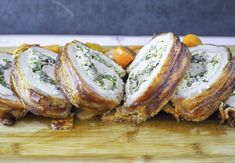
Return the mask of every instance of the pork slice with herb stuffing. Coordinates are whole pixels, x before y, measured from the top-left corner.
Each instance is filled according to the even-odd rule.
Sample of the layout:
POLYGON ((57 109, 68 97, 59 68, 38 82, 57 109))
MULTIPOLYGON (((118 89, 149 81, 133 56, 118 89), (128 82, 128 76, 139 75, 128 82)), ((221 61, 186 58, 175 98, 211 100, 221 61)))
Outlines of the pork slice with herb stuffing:
POLYGON ((10 80, 10 76, 14 59, 13 55, 9 53, 1 52, 0 53, 0 120, 3 124, 7 125, 11 125, 15 123, 15 121, 24 117, 27 113, 20 101, 14 94, 12 90, 10 80))
POLYGON ((62 92, 55 78, 55 65, 58 54, 41 47, 37 45, 29 45, 25 46, 15 54, 15 62, 12 74, 11 76, 14 90, 26 108, 31 112, 38 115, 55 118, 66 118, 70 110, 71 105, 65 97, 62 92))
POLYGON ((142 122, 153 116, 157 114, 170 99, 174 93, 179 83, 182 79, 187 70, 188 66, 190 62, 191 56, 186 46, 181 43, 179 37, 172 33, 164 33, 157 35, 146 45, 138 52, 135 58, 126 71, 129 73, 125 88, 125 94, 124 103, 122 107, 117 108, 117 111, 107 115, 103 117, 104 120, 123 121, 142 122))
POLYGON ((198 122, 206 119, 217 110, 218 110, 221 103, 226 101, 232 93, 234 89, 235 85, 235 64, 232 60, 231 54, 228 48, 221 46, 209 45, 203 44, 205 45, 199 45, 195 47, 189 48, 192 55, 191 63, 188 70, 183 80, 178 87, 176 93, 173 97, 171 101, 175 109, 174 112, 180 117, 189 121, 194 121, 198 122))
POLYGON ((78 117, 85 119, 90 118, 96 115, 102 115, 107 112, 113 109, 118 105, 119 105, 123 97, 124 89, 124 83, 122 79, 125 75, 125 70, 122 68, 111 59, 107 56, 98 51, 94 50, 82 43, 78 41, 74 41, 67 44, 66 45, 58 61, 57 66, 57 77, 63 91, 66 95, 72 104, 86 112, 88 114, 81 113, 78 117))

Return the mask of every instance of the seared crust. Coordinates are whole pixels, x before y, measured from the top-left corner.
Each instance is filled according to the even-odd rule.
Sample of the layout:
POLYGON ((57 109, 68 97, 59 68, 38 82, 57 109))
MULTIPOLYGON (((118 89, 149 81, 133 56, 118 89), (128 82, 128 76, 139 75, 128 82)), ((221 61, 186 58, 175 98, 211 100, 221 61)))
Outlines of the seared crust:
POLYGON ((44 95, 36 90, 30 87, 30 85, 25 81, 24 77, 19 68, 19 59, 20 53, 24 52, 24 51, 33 46, 40 46, 38 45, 28 45, 27 47, 23 47, 23 49, 18 50, 16 54, 15 55, 15 62, 11 77, 12 87, 13 85, 13 90, 18 97, 19 97, 25 108, 26 108, 31 112, 37 115, 39 115, 56 118, 65 118, 68 114, 70 110, 71 106, 71 104, 66 100, 54 97, 44 95))
POLYGON ((0 120, 3 124, 7 125, 11 125, 15 123, 15 120, 23 118, 26 114, 27 112, 24 108, 22 104, 21 104, 19 100, 15 100, 1 99, 0 97, 0 120), (13 112, 17 112, 17 114, 12 114, 13 112))
POLYGON ((5 125, 11 125, 15 124, 16 120, 22 119, 22 118, 26 116, 27 112, 27 110, 25 110, 22 106, 22 105, 19 106, 7 105, 0 103, 0 121, 5 125))
POLYGON ((176 120, 178 123, 180 120, 180 116, 176 113, 175 109, 172 105, 171 102, 168 102, 163 108, 162 110, 167 113, 172 115, 176 120))
POLYGON ((235 87, 235 64, 232 60, 231 52, 229 50, 229 61, 225 68, 224 67, 223 73, 220 77, 210 88, 205 90, 201 93, 196 96, 189 98, 183 98, 176 95, 171 99, 172 102, 175 108, 175 111, 177 115, 189 121, 193 121, 197 122, 202 121, 206 119, 217 110, 219 109, 219 105, 226 100, 227 100, 232 93, 235 87))
POLYGON ((108 100, 100 96, 95 92, 91 90, 87 84, 86 84, 77 71, 71 61, 68 54, 68 47, 69 45, 75 43, 73 42, 66 44, 62 53, 56 64, 57 74, 56 76, 64 93, 71 103, 77 107, 81 108, 84 110, 95 113, 97 115, 101 115, 117 106, 118 104, 114 101, 108 100))
POLYGON ((117 112, 113 115, 107 115, 103 117, 103 120, 120 121, 130 121, 139 123, 144 121, 153 116, 157 114, 170 99, 175 92, 177 86, 184 76, 186 72, 189 65, 191 59, 191 55, 189 51, 185 45, 181 43, 178 36, 174 35, 174 43, 166 60, 159 73, 151 84, 145 92, 143 96, 138 99, 129 107, 122 107, 121 109, 117 109, 117 112))
POLYGON ((4 99, 0 98, 0 105, 4 105, 8 106, 6 105, 13 107, 11 108, 19 109, 23 109, 23 105, 21 104, 20 100, 14 100, 4 99))

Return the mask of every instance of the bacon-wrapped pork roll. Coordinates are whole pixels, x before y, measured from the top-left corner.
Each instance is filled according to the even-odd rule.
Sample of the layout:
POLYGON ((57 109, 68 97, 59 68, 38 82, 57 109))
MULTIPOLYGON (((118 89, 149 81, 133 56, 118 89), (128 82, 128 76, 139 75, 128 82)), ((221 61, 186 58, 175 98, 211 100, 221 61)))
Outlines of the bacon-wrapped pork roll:
POLYGON ((85 117, 89 118, 95 115, 101 115, 113 109, 118 105, 119 105, 123 97, 124 88, 124 84, 122 79, 125 75, 125 71, 117 64, 111 59, 107 56, 98 51, 92 49, 82 43, 78 41, 74 41, 67 44, 64 49, 59 59, 57 66, 57 77, 63 91, 66 95, 72 104, 78 107, 87 112, 87 114, 81 113, 85 117))
POLYGON ((192 57, 189 69, 180 85, 178 86, 176 94, 173 97, 171 101, 175 109, 174 111, 175 117, 179 117, 185 119, 189 121, 196 121, 196 122, 205 120, 219 108, 220 104, 229 98, 233 91, 235 86, 235 64, 232 60, 231 54, 228 48, 221 46, 209 45, 203 44, 205 45, 199 45, 195 47, 190 48, 190 50, 192 57))
POLYGON ((22 118, 26 115, 27 111, 23 108, 23 106, 20 101, 14 94, 11 88, 10 77, 11 72, 13 63, 14 62, 14 58, 12 54, 0 52, 0 120, 3 124, 7 125, 11 125, 14 124, 15 120, 22 118))
POLYGON ((126 93, 123 106, 117 109, 117 111, 114 115, 110 114, 103 117, 104 120, 127 121, 142 122, 151 117, 157 114, 162 108, 170 99, 174 93, 179 83, 182 79, 187 70, 189 64, 191 59, 190 53, 185 45, 181 43, 179 37, 172 33, 164 33, 155 36, 152 40, 139 51, 134 60, 128 68, 127 71, 129 74, 126 84, 125 89, 125 93, 126 93))
POLYGON ((28 45, 30 46, 25 46, 21 49, 16 52, 15 57, 15 62, 11 77, 14 90, 26 108, 31 112, 38 115, 55 118, 65 118, 68 114, 70 110, 71 105, 65 97, 62 92, 55 79, 55 65, 58 54, 41 47, 37 45, 28 45))

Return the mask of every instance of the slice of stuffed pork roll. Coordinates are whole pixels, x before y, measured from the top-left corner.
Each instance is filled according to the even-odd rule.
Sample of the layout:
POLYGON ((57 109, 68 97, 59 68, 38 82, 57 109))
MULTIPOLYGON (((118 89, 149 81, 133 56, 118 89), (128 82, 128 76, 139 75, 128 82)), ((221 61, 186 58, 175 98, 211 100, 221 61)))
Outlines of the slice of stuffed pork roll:
POLYGON ((14 61, 14 59, 13 55, 8 53, 0 52, 0 120, 3 124, 7 125, 11 125, 15 123, 15 119, 16 120, 23 118, 26 114, 27 112, 23 107, 23 106, 20 101, 14 94, 11 88, 10 77, 11 72, 12 68, 12 65, 14 61))
POLYGON ((176 115, 173 116, 178 117, 185 119, 189 121, 195 121, 197 122, 205 120, 219 108, 220 104, 229 98, 233 91, 235 86, 235 64, 232 60, 231 54, 228 48, 222 46, 208 45, 198 45, 198 46, 190 48, 190 51, 192 55, 192 59, 188 70, 183 80, 179 86, 178 86, 176 94, 173 97, 171 101, 175 109, 174 111, 176 115))
POLYGON ((69 43, 65 46, 63 51, 59 59, 57 66, 57 77, 63 91, 66 95, 72 104, 86 112, 88 114, 81 113, 80 115, 84 117, 80 119, 85 119, 93 117, 95 115, 101 115, 111 110, 120 104, 123 97, 124 89, 124 84, 122 79, 125 75, 125 70, 123 69, 111 59, 107 56, 98 51, 93 50, 84 44, 78 41, 74 41, 69 43))
POLYGON ((139 51, 134 60, 128 68, 127 70, 129 74, 126 84, 125 89, 125 93, 126 93, 123 106, 118 108, 116 113, 112 113, 108 115, 103 117, 104 120, 125 121, 130 121, 139 123, 144 121, 153 116, 157 114, 162 108, 170 99, 174 93, 176 89, 178 84, 182 79, 187 70, 189 64, 191 59, 190 53, 185 45, 181 43, 179 37, 172 33, 164 33, 155 36, 152 40, 139 51))
POLYGON ((11 77, 11 80, 13 85, 13 89, 24 105, 29 111, 37 115, 55 118, 65 118, 68 114, 70 110, 71 105, 65 97, 62 92, 56 81, 55 76, 55 65, 58 54, 41 47, 37 45, 30 45, 26 46, 23 46, 21 50, 20 48, 15 55, 15 62, 11 77))

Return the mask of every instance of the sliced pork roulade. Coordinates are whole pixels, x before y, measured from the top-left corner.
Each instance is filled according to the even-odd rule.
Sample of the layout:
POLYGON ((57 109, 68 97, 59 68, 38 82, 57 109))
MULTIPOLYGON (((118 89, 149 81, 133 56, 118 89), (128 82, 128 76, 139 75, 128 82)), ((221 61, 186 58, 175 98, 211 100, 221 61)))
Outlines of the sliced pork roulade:
POLYGON ((23 108, 23 106, 18 98, 14 95, 12 90, 11 87, 10 79, 10 75, 12 68, 12 66, 14 59, 12 54, 0 52, 0 120, 3 124, 7 125, 11 125, 14 124, 15 120, 22 118, 26 115, 27 111, 23 108))
POLYGON ((80 115, 85 119, 89 118, 95 115, 99 115, 103 114, 117 106, 121 101, 123 97, 124 88, 124 84, 122 79, 125 75, 125 70, 124 70, 112 60, 108 57, 100 52, 94 50, 90 48, 82 43, 78 41, 73 41, 65 46, 64 50, 61 55, 59 61, 57 65, 58 70, 57 73, 58 73, 57 77, 63 91, 66 95, 72 104, 86 111, 88 114, 81 113, 80 115))
POLYGON ((189 121, 202 121, 206 119, 218 109, 221 103, 228 99, 234 89, 235 85, 235 65, 232 59, 231 53, 228 48, 222 46, 208 45, 200 45, 189 49, 192 54, 192 59, 188 70, 183 80, 177 89, 176 93, 171 100, 174 107, 175 117, 180 117, 189 121))
POLYGON ((171 33, 164 33, 155 36, 152 40, 139 51, 134 60, 131 64, 127 70, 129 74, 125 88, 125 93, 126 93, 123 107, 118 108, 116 113, 107 115, 102 118, 105 120, 123 121, 128 121, 141 122, 157 114, 162 108, 170 99, 174 93, 178 84, 181 80, 186 72, 191 58, 190 52, 188 50, 186 46, 181 43, 179 37, 171 33))
POLYGON ((58 54, 36 45, 28 45, 30 46, 25 46, 15 54, 15 62, 11 77, 13 86, 15 92, 21 100, 22 102, 28 110, 37 115, 45 116, 49 117, 58 118, 65 118, 68 114, 70 110, 71 104, 66 99, 57 83, 55 79, 55 74, 54 72, 56 59, 58 56, 58 54))

